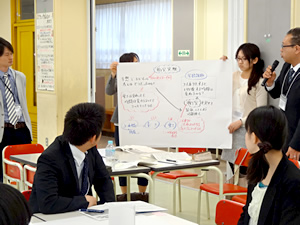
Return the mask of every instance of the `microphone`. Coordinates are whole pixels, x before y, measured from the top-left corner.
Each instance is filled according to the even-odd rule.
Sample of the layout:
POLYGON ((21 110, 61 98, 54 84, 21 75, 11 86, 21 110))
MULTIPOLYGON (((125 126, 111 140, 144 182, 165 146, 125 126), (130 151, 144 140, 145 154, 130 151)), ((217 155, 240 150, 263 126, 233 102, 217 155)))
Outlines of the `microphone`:
MULTIPOLYGON (((275 60, 272 65, 271 72, 273 72, 279 64, 279 61, 277 60, 275 60)), ((263 86, 265 86, 267 81, 268 81, 268 78, 265 78, 261 84, 263 86)))

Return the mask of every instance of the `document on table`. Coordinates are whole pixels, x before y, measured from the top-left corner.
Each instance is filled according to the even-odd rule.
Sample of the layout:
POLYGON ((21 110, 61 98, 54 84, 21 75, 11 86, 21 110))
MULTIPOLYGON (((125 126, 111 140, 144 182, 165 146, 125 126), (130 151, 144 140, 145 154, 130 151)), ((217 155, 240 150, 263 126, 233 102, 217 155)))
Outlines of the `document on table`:
POLYGON ((193 157, 189 156, 186 152, 162 152, 158 153, 152 153, 153 157, 159 162, 167 163, 172 164, 183 164, 191 162, 192 158, 193 157))
POLYGON ((102 205, 99 205, 91 207, 91 209, 95 209, 106 210, 109 208, 109 205, 113 205, 115 204, 127 206, 130 205, 134 205, 136 213, 145 213, 161 211, 166 211, 167 209, 151 204, 141 201, 129 201, 127 202, 112 202, 106 203, 102 205))

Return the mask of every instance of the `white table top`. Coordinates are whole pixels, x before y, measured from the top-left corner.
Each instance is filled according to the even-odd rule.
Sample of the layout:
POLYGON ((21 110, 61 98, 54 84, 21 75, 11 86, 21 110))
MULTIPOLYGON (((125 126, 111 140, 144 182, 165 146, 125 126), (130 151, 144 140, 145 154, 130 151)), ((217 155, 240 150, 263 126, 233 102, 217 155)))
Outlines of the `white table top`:
MULTIPOLYGON (((73 212, 54 214, 48 215, 40 213, 34 214, 36 216, 44 220, 37 219, 36 217, 32 217, 31 224, 38 225, 46 224, 65 225, 75 225, 79 224, 98 225, 108 225, 109 223, 108 219, 100 221, 92 218, 83 214, 78 211, 73 212)), ((191 222, 169 214, 161 211, 156 211, 158 212, 136 214, 135 219, 135 225, 165 225, 169 224, 176 225, 195 225, 195 223, 191 222)), ((148 207, 155 206, 148 203, 142 203, 150 206, 148 207)), ((130 205, 134 202, 129 202, 130 205)), ((122 204, 124 203, 119 203, 122 204)))

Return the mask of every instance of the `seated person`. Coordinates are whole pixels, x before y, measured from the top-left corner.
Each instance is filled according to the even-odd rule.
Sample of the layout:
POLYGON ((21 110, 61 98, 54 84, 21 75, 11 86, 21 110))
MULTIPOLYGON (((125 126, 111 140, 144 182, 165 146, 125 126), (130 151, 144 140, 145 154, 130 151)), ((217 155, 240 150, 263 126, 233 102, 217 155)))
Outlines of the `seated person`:
POLYGON ((29 207, 25 198, 18 190, 6 184, 0 183, 0 224, 11 225, 28 225, 30 221, 31 217, 31 213, 29 207))
POLYGON ((287 137, 287 121, 283 112, 272 106, 263 106, 255 109, 250 113, 245 123, 246 133, 245 138, 247 149, 252 156, 247 171, 247 178, 249 183, 248 188, 247 201, 238 223, 240 225, 265 224, 300 224, 300 209, 299 205, 300 199, 300 171, 293 163, 289 161, 287 157, 282 150, 287 137))
POLYGON ((72 107, 67 113, 65 118, 63 135, 57 137, 54 141, 40 156, 37 163, 37 169, 34 180, 32 192, 29 200, 29 204, 34 214, 40 212, 45 214, 60 213, 77 210, 81 208, 87 208, 97 204, 96 198, 92 196, 91 186, 94 185, 95 190, 100 198, 100 204, 115 201, 113 186, 110 176, 96 147, 96 145, 100 139, 105 116, 105 112, 103 107, 94 103, 82 103, 72 107))

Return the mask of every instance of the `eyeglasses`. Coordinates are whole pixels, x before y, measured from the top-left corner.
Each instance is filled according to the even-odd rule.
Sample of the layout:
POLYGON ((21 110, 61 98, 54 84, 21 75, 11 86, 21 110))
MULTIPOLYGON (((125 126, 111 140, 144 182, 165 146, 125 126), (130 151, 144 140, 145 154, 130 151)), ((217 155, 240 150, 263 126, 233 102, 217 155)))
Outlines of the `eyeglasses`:
POLYGON ((248 59, 244 57, 240 58, 236 58, 236 61, 239 62, 241 61, 242 62, 246 61, 248 59))
POLYGON ((281 48, 290 47, 294 47, 296 45, 283 45, 282 43, 281 48))

